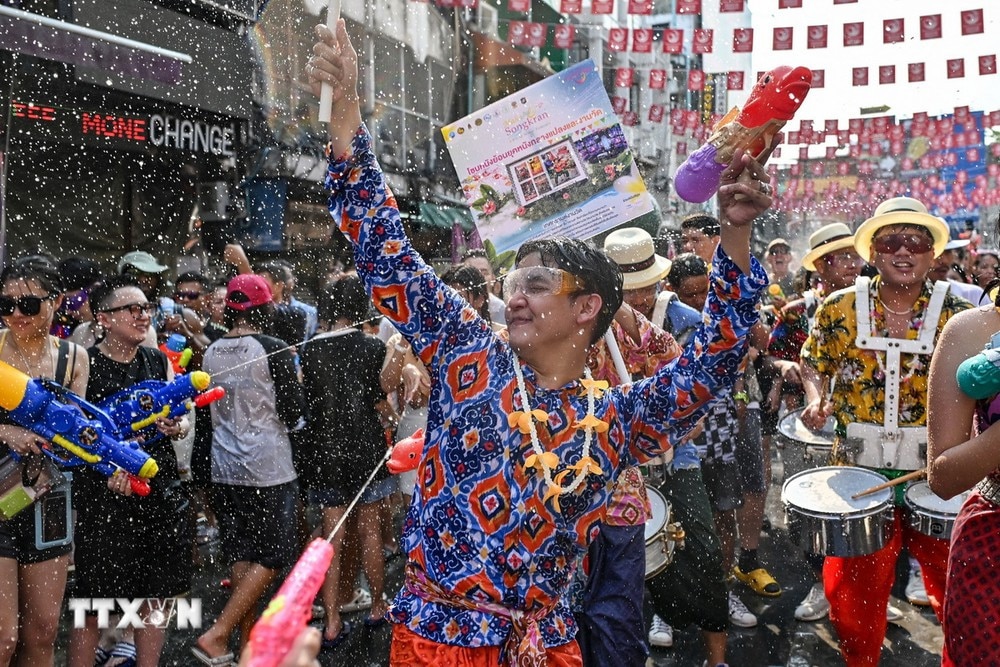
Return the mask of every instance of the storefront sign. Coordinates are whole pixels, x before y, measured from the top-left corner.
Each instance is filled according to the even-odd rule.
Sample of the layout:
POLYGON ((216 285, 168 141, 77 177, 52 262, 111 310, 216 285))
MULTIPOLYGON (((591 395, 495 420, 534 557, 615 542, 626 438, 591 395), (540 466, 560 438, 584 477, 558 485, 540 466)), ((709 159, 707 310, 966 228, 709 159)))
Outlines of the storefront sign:
POLYGON ((215 124, 205 121, 185 119, 166 114, 145 115, 109 113, 102 111, 72 110, 28 102, 12 101, 11 113, 16 122, 21 121, 22 137, 40 141, 51 140, 105 144, 110 147, 124 148, 148 145, 194 153, 209 154, 224 157, 235 156, 236 124, 215 124))

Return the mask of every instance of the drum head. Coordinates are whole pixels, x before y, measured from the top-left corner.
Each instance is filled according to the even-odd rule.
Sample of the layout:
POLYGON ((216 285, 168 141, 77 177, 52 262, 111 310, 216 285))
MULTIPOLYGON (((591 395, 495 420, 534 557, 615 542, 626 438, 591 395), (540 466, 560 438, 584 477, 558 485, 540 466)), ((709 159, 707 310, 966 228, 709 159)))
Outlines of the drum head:
POLYGON ((646 490, 650 504, 651 509, 651 513, 644 526, 644 539, 647 541, 662 531, 668 521, 669 510, 667 501, 663 495, 653 488, 647 487, 646 490))
POLYGON ((789 413, 779 421, 778 432, 786 438, 792 441, 807 445, 816 446, 832 447, 835 436, 835 420, 830 416, 821 431, 814 431, 806 426, 800 419, 804 407, 789 413))
POLYGON ((853 499, 853 495, 888 481, 885 477, 873 471, 855 467, 833 466, 813 469, 795 474, 784 483, 781 496, 783 502, 796 508, 813 514, 840 515, 858 514, 877 509, 889 502, 892 494, 892 489, 885 489, 861 498, 853 499))
POLYGON ((948 500, 945 500, 934 494, 925 480, 921 480, 910 484, 905 491, 905 503, 915 509, 922 510, 931 514, 956 516, 969 495, 968 491, 959 494, 948 500))

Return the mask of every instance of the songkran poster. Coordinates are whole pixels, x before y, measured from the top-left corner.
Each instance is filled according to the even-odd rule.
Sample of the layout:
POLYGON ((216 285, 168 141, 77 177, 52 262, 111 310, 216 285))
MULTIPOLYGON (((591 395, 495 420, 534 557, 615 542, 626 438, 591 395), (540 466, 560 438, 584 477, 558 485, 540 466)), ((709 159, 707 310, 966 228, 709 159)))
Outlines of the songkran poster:
POLYGON ((596 64, 588 60, 502 99, 442 129, 466 199, 474 216, 480 237, 498 255, 516 249, 527 240, 561 236, 584 239, 629 222, 653 210, 652 199, 641 178, 617 115, 613 110, 596 64))

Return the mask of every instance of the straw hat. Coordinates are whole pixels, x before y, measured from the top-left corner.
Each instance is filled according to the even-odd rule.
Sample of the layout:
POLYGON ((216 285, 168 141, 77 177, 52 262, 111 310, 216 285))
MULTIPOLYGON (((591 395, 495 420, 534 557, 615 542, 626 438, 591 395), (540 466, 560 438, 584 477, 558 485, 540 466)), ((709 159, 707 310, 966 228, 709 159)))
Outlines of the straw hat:
POLYGON ((672 263, 667 259, 656 254, 653 240, 649 233, 639 228, 624 228, 611 233, 605 238, 604 249, 608 256, 618 264, 622 271, 624 280, 623 290, 637 289, 654 284, 666 276, 670 269, 672 263))
POLYGON ((815 261, 825 255, 842 249, 854 247, 854 234, 846 224, 837 222, 825 225, 810 235, 809 240, 810 251, 802 258, 802 266, 811 271, 816 271, 815 261))
POLYGON ((872 240, 877 232, 884 227, 905 224, 923 226, 929 231, 933 239, 934 258, 939 256, 944 250, 950 236, 950 232, 946 224, 938 218, 929 214, 925 205, 915 199, 907 197, 897 197, 885 201, 876 208, 874 215, 863 223, 855 233, 855 247, 862 258, 870 261, 872 240))

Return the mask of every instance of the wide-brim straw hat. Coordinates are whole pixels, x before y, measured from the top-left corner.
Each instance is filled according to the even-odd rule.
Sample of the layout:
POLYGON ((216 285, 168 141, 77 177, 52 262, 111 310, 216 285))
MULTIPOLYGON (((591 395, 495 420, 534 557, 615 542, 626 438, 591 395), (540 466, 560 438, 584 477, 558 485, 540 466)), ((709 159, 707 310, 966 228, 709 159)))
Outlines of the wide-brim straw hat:
POLYGON ((802 258, 802 266, 811 272, 817 270, 814 262, 825 255, 842 249, 854 247, 854 234, 846 224, 837 222, 825 225, 813 233, 809 238, 810 251, 802 258))
POLYGON ((604 249, 607 255, 619 265, 623 274, 623 290, 639 289, 656 283, 666 276, 672 265, 668 259, 656 254, 653 240, 649 233, 640 228, 625 228, 609 233, 604 242, 604 249))
POLYGON ((888 226, 901 225, 915 225, 925 227, 930 233, 933 239, 934 258, 943 252, 950 237, 948 226, 940 219, 929 214, 925 205, 918 200, 908 197, 897 197, 885 201, 877 207, 873 216, 865 221, 855 232, 855 246, 858 252, 866 261, 870 261, 872 241, 878 230, 888 226))

